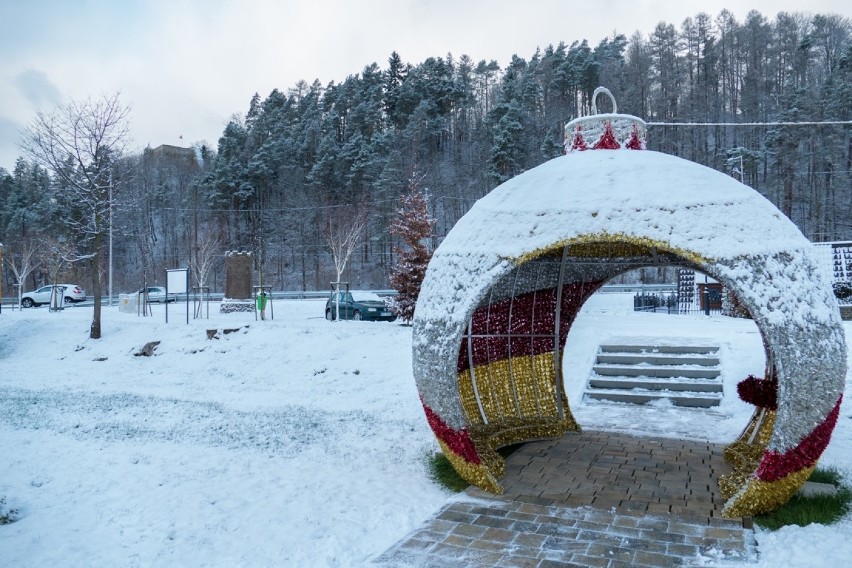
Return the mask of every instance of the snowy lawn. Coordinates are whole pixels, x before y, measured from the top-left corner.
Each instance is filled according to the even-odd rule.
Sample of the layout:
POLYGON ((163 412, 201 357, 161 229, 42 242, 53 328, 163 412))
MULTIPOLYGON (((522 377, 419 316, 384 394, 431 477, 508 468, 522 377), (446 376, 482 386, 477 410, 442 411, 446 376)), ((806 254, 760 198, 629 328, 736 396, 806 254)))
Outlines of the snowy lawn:
MULTIPOLYGON (((87 340, 91 308, 72 308, 53 314, 45 308, 1 312, 0 330, 0 496, 19 511, 18 522, 0 527, 0 566, 357 566, 386 549, 439 509, 451 495, 429 479, 424 458, 438 447, 424 417, 411 373, 411 328, 395 323, 325 322, 322 301, 277 301, 274 321, 255 321, 252 314, 211 315, 210 320, 187 320, 181 307, 169 306, 169 324, 164 323, 163 306, 154 306, 154 316, 147 319, 105 308, 102 340, 87 340), (133 356, 148 341, 161 341, 153 357, 133 356), (206 329, 241 328, 237 332, 207 340, 206 329)), ((587 303, 570 333, 566 350, 566 387, 575 414, 583 427, 730 442, 748 421, 752 407, 738 401, 734 385, 748 374, 763 372, 763 349, 753 322, 720 317, 633 313, 630 294, 597 294, 587 303), (582 403, 582 392, 600 342, 623 338, 663 342, 712 342, 720 345, 726 401, 714 411, 582 403)), ((852 515, 839 524, 758 532, 762 566, 841 566, 852 554, 852 515)), ((847 403, 821 465, 835 465, 852 480, 852 413, 847 403)))

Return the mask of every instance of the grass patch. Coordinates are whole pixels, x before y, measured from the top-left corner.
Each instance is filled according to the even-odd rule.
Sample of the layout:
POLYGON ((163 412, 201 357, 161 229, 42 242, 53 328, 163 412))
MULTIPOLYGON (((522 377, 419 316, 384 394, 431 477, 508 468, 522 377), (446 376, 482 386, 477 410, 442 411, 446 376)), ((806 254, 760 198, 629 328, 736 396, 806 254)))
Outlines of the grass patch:
POLYGON ((460 477, 443 453, 437 452, 429 458, 428 463, 431 477, 440 484, 446 488, 454 492, 460 492, 466 489, 469 485, 467 481, 460 477))
MULTIPOLYGON (((470 484, 460 477, 444 454, 440 452, 437 452, 428 458, 428 465, 431 478, 446 488, 454 492, 460 492, 465 490, 470 484)), ((505 459, 524 444, 515 444, 497 449, 497 452, 505 459)))
POLYGON ((852 500, 852 490, 842 484, 840 474, 835 468, 816 469, 808 481, 833 484, 837 489, 837 495, 829 496, 802 497, 796 494, 782 507, 771 513, 755 516, 754 520, 761 527, 772 530, 776 530, 787 525, 805 526, 812 523, 827 525, 837 522, 849 511, 852 500))
POLYGON ((825 483, 834 485, 836 487, 840 488, 842 484, 842 477, 838 470, 833 468, 820 469, 815 469, 809 478, 808 481, 819 483, 825 483))

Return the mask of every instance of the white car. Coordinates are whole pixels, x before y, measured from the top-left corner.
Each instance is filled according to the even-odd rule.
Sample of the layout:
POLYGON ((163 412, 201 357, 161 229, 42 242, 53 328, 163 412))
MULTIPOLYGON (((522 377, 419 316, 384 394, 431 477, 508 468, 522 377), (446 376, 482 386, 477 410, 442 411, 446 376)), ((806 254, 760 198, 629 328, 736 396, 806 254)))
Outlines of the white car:
MULTIPOLYGON (((47 285, 39 288, 34 291, 24 293, 21 298, 21 306, 25 308, 34 307, 41 305, 50 303, 54 285, 47 285)), ((63 300, 65 304, 70 304, 84 301, 88 298, 82 288, 74 284, 56 284, 57 294, 62 294, 63 300)))

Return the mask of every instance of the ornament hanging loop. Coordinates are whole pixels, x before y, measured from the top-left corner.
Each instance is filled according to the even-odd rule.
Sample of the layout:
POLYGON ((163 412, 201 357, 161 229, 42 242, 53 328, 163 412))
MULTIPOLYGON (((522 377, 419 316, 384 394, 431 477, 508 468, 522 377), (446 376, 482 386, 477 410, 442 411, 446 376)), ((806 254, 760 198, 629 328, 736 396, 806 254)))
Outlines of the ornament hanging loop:
POLYGON ((609 97, 612 105, 612 114, 616 114, 618 112, 616 103, 615 99, 610 90, 602 86, 598 86, 593 93, 591 104, 591 109, 592 115, 599 114, 598 111, 596 102, 599 94, 603 94, 609 97))

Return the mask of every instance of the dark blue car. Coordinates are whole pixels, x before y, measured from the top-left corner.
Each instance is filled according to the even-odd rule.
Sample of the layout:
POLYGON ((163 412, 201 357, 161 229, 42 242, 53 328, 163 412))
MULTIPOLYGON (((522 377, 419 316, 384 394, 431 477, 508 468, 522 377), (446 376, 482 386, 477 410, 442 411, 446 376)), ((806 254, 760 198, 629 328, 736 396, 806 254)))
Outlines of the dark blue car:
POLYGON ((364 291, 341 291, 330 295, 325 307, 325 316, 327 320, 332 321, 338 318, 338 313, 341 320, 394 321, 397 316, 388 307, 385 301, 375 293, 364 291))

